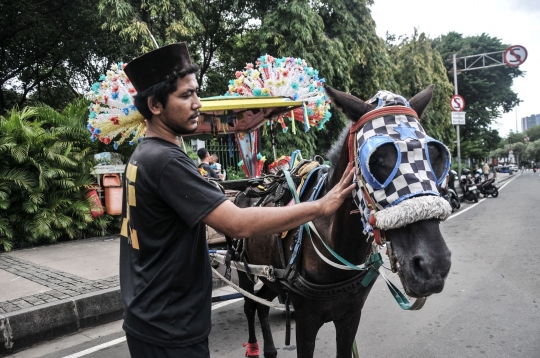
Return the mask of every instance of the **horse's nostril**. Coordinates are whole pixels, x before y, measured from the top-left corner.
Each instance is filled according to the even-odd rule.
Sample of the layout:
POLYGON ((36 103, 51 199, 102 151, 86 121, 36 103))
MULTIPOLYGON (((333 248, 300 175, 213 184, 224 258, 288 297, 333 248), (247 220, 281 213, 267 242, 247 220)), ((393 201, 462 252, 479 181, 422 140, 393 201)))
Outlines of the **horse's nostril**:
POLYGON ((417 255, 412 258, 411 262, 413 270, 418 279, 425 279, 427 275, 427 273, 425 269, 425 261, 422 256, 417 255))

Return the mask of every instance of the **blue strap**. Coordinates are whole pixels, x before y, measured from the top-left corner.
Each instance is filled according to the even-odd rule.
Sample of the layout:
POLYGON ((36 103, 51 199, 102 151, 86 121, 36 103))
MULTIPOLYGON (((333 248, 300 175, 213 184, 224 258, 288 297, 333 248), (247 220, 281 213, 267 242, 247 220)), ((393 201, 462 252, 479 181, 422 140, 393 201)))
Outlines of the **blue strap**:
MULTIPOLYGON (((324 173, 319 179, 318 183, 317 184, 313 190, 312 194, 308 201, 313 201, 317 199, 320 192, 320 191, 324 185, 326 176, 327 176, 327 173, 324 173)), ((289 264, 291 265, 295 262, 296 258, 301 246, 302 242, 303 232, 304 230, 300 229, 298 234, 298 238, 289 264)), ((320 169, 323 167, 318 167, 314 169, 320 169)), ((313 170, 310 174, 314 172, 316 170, 313 170)), ((308 182, 309 180, 309 176, 307 180, 308 182)), ((304 189, 305 187, 307 185, 304 185, 304 189)))
POLYGON ((306 178, 300 191, 299 197, 302 197, 302 195, 304 191, 308 185, 310 181, 313 176, 313 174, 318 172, 322 167, 320 165, 309 172, 307 178, 306 178))

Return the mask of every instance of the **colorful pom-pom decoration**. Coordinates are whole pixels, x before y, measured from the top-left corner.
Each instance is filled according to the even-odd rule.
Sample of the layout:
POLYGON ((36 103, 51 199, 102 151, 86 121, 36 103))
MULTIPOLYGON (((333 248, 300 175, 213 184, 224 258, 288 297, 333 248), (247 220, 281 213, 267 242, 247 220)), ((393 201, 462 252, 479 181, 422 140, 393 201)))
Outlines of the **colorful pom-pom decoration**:
MULTIPOLYGON (((248 63, 243 71, 237 71, 235 75, 236 79, 230 80, 228 90, 224 96, 242 96, 246 97, 261 96, 265 97, 269 96, 286 97, 296 101, 303 101, 304 105, 283 116, 292 119, 302 122, 306 131, 312 126, 317 126, 320 130, 331 117, 329 110, 329 100, 326 96, 323 84, 326 80, 318 77, 318 71, 309 66, 304 59, 290 57, 276 58, 269 55, 259 57, 255 65, 248 63)), ((282 127, 285 122, 281 121, 282 127)))
POLYGON ((133 104, 133 97, 137 92, 122 69, 126 66, 121 62, 112 65, 110 70, 100 76, 99 81, 93 84, 89 92, 84 96, 93 102, 89 107, 89 115, 87 128, 91 133, 91 137, 92 141, 98 140, 106 144, 114 142, 114 150, 127 139, 130 138, 129 144, 132 145, 142 139, 146 130, 145 122, 143 117, 133 104), (114 140, 114 139, 119 136, 118 140, 114 140))

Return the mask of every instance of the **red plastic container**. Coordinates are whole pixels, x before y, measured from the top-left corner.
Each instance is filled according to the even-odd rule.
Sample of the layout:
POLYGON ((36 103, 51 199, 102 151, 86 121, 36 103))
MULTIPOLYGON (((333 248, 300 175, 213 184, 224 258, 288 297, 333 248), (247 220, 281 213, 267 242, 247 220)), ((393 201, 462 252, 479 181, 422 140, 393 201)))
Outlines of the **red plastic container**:
POLYGON ((102 179, 103 185, 103 187, 118 187, 121 185, 120 182, 120 178, 118 174, 104 174, 102 179))
POLYGON ((105 209, 108 215, 121 215, 122 211, 123 189, 122 187, 107 187, 103 190, 105 190, 105 209))
POLYGON ((90 199, 91 210, 91 214, 94 219, 103 215, 104 214, 104 210, 96 189, 89 189, 85 197, 90 199))

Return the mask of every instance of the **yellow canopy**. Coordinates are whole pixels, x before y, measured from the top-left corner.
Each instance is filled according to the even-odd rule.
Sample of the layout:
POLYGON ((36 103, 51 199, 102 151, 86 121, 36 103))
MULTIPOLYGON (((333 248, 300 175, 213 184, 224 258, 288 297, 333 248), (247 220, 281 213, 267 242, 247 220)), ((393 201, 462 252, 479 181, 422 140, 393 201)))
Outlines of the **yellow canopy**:
POLYGON ((191 135, 206 134, 220 134, 242 132, 249 132, 261 126, 266 120, 291 111, 295 108, 302 106, 303 102, 299 101, 294 101, 289 98, 279 97, 234 97, 221 96, 217 97, 201 98, 202 106, 200 109, 199 125, 197 130, 191 135))

